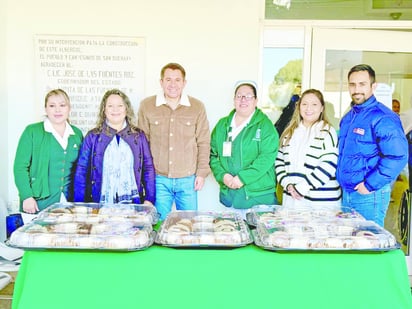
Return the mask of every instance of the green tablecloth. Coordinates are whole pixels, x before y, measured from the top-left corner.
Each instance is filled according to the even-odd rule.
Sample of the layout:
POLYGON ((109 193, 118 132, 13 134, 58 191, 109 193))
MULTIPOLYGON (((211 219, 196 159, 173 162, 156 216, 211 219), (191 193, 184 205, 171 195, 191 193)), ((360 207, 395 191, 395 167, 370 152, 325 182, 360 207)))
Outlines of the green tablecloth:
POLYGON ((412 308, 412 300, 404 254, 399 250, 382 253, 280 253, 270 252, 251 245, 243 248, 228 250, 195 250, 167 248, 154 246, 142 251, 119 253, 108 252, 26 251, 17 277, 12 309, 115 308, 169 308, 173 309, 224 308, 292 308, 365 309, 412 308))

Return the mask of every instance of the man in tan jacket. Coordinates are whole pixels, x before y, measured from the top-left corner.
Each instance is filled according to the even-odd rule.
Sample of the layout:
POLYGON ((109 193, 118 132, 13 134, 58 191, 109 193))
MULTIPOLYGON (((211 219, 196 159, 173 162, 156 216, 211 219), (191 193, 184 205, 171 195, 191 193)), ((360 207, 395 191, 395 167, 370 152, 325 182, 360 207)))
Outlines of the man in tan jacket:
POLYGON ((169 63, 162 68, 160 83, 162 90, 159 94, 145 98, 140 104, 138 115, 138 125, 145 133, 149 141, 156 171, 156 207, 163 221, 171 210, 174 201, 177 210, 197 210, 197 191, 202 189, 205 179, 210 172, 209 162, 210 150, 210 130, 205 108, 202 102, 184 93, 186 82, 184 68, 178 63, 169 63))

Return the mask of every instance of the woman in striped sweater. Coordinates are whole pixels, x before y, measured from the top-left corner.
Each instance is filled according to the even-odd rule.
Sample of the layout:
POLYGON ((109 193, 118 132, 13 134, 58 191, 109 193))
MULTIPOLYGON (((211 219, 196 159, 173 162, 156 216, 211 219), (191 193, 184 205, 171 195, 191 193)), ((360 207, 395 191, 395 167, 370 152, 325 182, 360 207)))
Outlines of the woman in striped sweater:
POLYGON ((340 207, 341 201, 341 190, 335 176, 338 152, 336 131, 328 121, 325 115, 325 103, 322 93, 315 89, 308 89, 302 95, 298 102, 291 120, 280 139, 280 146, 275 165, 277 179, 283 190, 282 204, 286 206, 340 207))

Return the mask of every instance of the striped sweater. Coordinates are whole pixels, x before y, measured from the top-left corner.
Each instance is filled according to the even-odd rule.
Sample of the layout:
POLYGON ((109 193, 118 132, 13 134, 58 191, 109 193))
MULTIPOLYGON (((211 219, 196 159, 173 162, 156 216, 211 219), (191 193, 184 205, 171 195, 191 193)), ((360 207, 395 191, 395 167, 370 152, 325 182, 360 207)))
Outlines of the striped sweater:
POLYGON ((275 165, 276 173, 278 182, 284 189, 283 193, 282 204, 289 206, 327 206, 336 207, 340 206, 341 200, 341 190, 336 179, 336 171, 338 152, 338 141, 336 132, 334 128, 329 126, 323 127, 323 120, 309 128, 300 124, 293 134, 288 144, 280 148, 277 157, 275 165), (289 184, 294 184, 296 189, 304 198, 301 200, 295 200, 285 190, 289 184))

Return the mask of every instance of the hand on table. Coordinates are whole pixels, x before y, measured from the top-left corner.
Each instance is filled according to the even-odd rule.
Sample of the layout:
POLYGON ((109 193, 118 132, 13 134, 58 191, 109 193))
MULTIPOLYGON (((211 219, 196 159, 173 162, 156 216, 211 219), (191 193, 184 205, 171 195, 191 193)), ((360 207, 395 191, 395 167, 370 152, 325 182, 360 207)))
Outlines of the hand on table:
POLYGON ((30 214, 34 214, 38 212, 39 210, 36 200, 32 197, 28 198, 23 201, 23 211, 30 214))
POLYGON ((153 206, 153 203, 150 201, 149 200, 145 200, 143 203, 143 204, 153 206))

